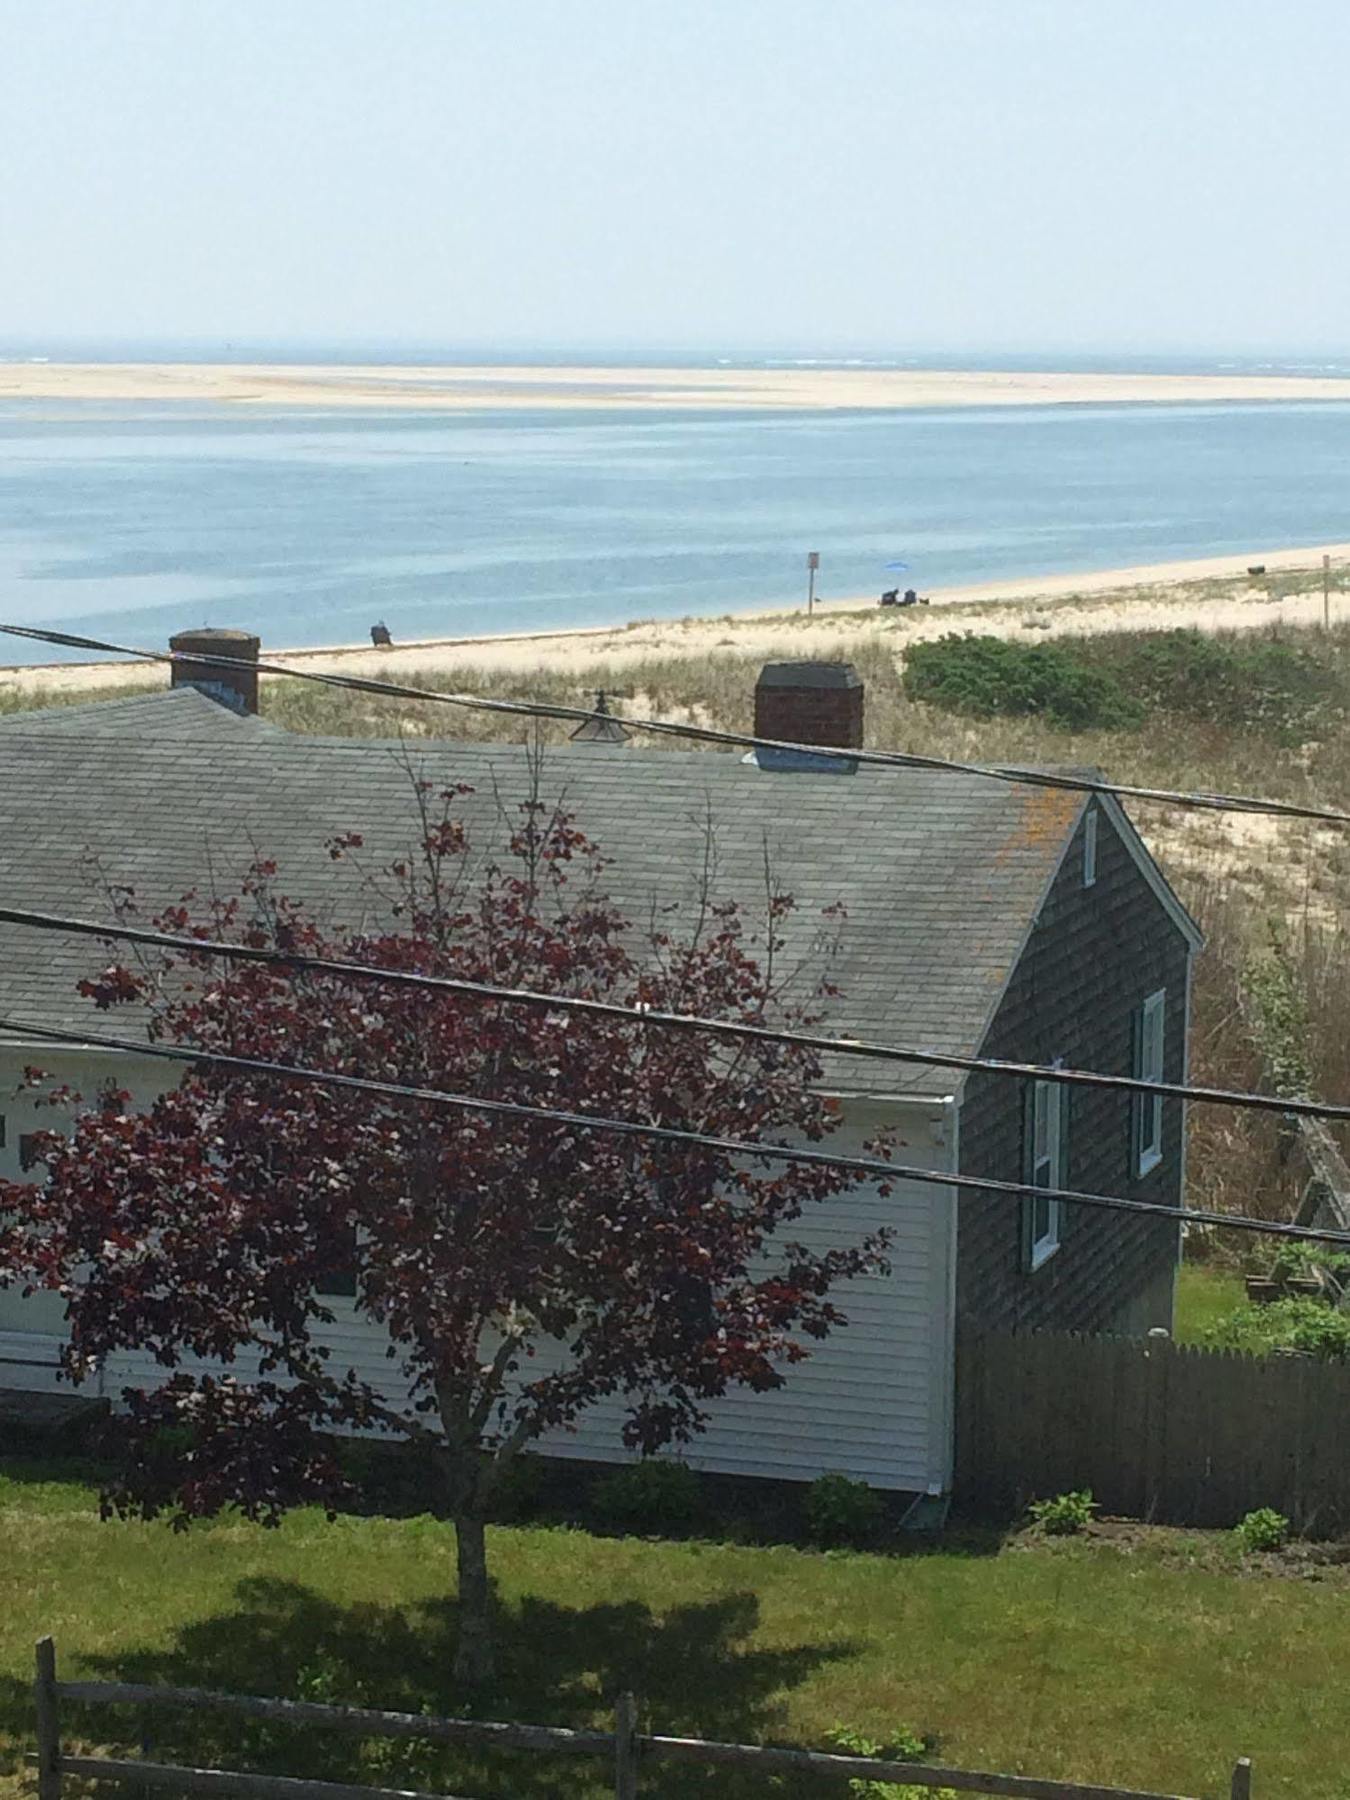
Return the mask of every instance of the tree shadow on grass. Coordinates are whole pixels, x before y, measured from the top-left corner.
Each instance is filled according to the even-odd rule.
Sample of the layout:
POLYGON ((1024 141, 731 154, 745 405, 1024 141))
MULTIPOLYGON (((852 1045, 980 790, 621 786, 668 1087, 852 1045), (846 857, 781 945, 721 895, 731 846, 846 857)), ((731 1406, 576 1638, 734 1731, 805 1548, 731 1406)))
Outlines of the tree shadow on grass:
POLYGON ((24 1756, 34 1748, 34 1714, 31 1684, 10 1676, 2 1676, 0 1680, 0 1778, 12 1778, 24 1770, 24 1756))
MULTIPOLYGON (((452 1673, 457 1611, 455 1602, 338 1605, 300 1583, 256 1576, 239 1584, 233 1610, 181 1626, 171 1647, 82 1660, 81 1673, 95 1678, 140 1681, 369 1706, 402 1712, 465 1715, 611 1730, 615 1695, 626 1689, 640 1696, 645 1730, 755 1743, 783 1736, 784 1694, 820 1666, 855 1654, 850 1643, 757 1646, 758 1600, 748 1592, 677 1605, 658 1616, 637 1600, 570 1608, 531 1597, 498 1610, 499 1674, 489 1688, 471 1699, 456 1688, 452 1673)), ((614 1789, 608 1759, 481 1751, 414 1740, 363 1740, 327 1729, 282 1727, 229 1714, 148 1709, 143 1718, 124 1708, 98 1715, 86 1708, 72 1724, 86 1739, 147 1745, 155 1758, 428 1791, 527 1800, 582 1800, 614 1789)), ((642 1792, 667 1799, 711 1790, 729 1797, 765 1791, 763 1777, 651 1763, 643 1768, 642 1792)))

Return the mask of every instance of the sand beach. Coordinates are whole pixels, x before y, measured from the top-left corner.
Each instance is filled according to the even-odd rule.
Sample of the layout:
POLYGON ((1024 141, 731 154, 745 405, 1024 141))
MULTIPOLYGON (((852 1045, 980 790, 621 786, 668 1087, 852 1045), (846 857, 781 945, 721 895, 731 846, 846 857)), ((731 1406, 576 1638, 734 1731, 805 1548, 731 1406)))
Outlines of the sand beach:
MULTIPOLYGON (((1350 542, 1070 574, 1057 574, 933 590, 925 607, 881 608, 875 595, 822 599, 808 618, 805 607, 752 609, 712 616, 640 620, 624 625, 490 636, 429 638, 377 649, 367 644, 291 649, 263 642, 264 658, 291 668, 397 679, 434 676, 452 686, 456 672, 471 669, 527 674, 540 666, 584 680, 590 670, 654 655, 695 658, 717 651, 757 656, 846 657, 861 644, 881 639, 895 652, 952 631, 1049 636, 1185 626, 1208 630, 1251 630, 1276 623, 1313 626, 1323 619, 1321 576, 1324 556, 1331 558, 1331 622, 1350 619, 1350 597, 1338 584, 1350 584, 1350 542)), ((86 662, 0 667, 0 690, 27 695, 86 692, 92 696, 132 680, 168 680, 165 664, 108 658, 86 662)), ((160 650, 164 645, 146 642, 136 647, 160 650)))

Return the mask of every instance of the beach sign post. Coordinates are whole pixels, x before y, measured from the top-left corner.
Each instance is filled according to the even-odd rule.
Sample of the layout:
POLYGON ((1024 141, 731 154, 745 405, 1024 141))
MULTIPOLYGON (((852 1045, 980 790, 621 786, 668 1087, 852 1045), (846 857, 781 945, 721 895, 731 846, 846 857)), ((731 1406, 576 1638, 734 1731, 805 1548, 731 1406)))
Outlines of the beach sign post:
POLYGON ((1324 631, 1330 631, 1330 553, 1324 553, 1322 559, 1323 573, 1324 631))
POLYGON ((815 578, 820 565, 820 556, 818 551, 810 551, 807 558, 808 578, 808 616, 812 616, 815 596, 815 578))

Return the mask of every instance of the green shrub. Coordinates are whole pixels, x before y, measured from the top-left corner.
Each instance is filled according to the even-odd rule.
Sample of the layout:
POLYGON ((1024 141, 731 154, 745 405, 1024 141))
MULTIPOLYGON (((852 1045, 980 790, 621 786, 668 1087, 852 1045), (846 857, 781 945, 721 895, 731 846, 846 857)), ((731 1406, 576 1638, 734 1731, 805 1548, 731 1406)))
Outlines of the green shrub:
POLYGON ((906 696, 974 717, 1036 716, 1061 729, 1133 730, 1149 716, 1169 716, 1223 729, 1257 733, 1289 743, 1327 735, 1345 716, 1343 678, 1321 655, 1274 634, 1219 636, 1188 629, 1154 633, 1116 634, 1030 645, 988 636, 951 634, 908 650, 903 681, 906 696))
POLYGON ((343 1671, 337 1659, 328 1650, 318 1649, 312 1658, 301 1665, 296 1672, 293 1685, 295 1697, 303 1702, 329 1705, 343 1703, 348 1697, 343 1688, 343 1671))
POLYGON ((852 1755, 882 1758, 895 1761, 922 1761, 932 1747, 930 1740, 907 1726, 895 1727, 884 1740, 874 1740, 850 1727, 837 1723, 827 1731, 827 1741, 832 1747, 852 1755))
POLYGON ((1063 1493, 1053 1498, 1033 1501, 1027 1510, 1032 1520, 1047 1536, 1077 1535, 1089 1527, 1097 1506, 1090 1491, 1078 1490, 1063 1493))
POLYGON ((150 1441, 150 1454, 153 1459, 161 1459, 172 1462, 186 1456, 196 1447, 198 1433, 192 1424, 185 1424, 162 1425, 156 1426, 150 1441))
POLYGON ((684 1464, 667 1459, 649 1458, 611 1470, 596 1481, 591 1491, 591 1506, 599 1521, 612 1527, 629 1531, 646 1532, 687 1528, 697 1520, 702 1500, 697 1476, 684 1464))
POLYGON ((1263 1305, 1247 1305, 1235 1309, 1203 1331, 1202 1340, 1207 1347, 1254 1355, 1267 1355, 1280 1351, 1295 1352, 1325 1360, 1344 1360, 1350 1353, 1350 1317, 1318 1298, 1294 1296, 1263 1305))
POLYGON ((838 1473, 830 1473, 821 1476, 810 1484, 805 1497, 806 1525, 813 1540, 826 1545, 860 1545, 871 1541, 878 1533, 884 1518, 884 1506, 880 1495, 863 1482, 838 1473))
POLYGON ((1270 1552, 1283 1548, 1288 1541, 1290 1533, 1290 1521, 1276 1510, 1266 1507, 1249 1512, 1234 1529, 1234 1538, 1245 1553, 1270 1552))
POLYGON ((1083 646, 1081 654, 1088 663, 1106 666, 1148 713, 1170 714, 1225 728, 1254 731, 1286 739, 1320 735, 1343 711, 1337 673, 1312 650, 1294 645, 1276 633, 1218 636, 1188 628, 1121 639, 1105 638, 1083 646))
POLYGON ((1313 1090, 1314 1080, 1308 1050, 1311 1034, 1306 994, 1287 951, 1280 930, 1275 927, 1270 953, 1251 959, 1244 970, 1242 983, 1252 1007, 1254 1034, 1270 1074, 1271 1086, 1282 1096, 1305 1097, 1313 1090))
POLYGON ((497 1480, 491 1499, 491 1515, 498 1523, 515 1523, 530 1519, 538 1508, 544 1485, 544 1461, 539 1456, 522 1451, 513 1457, 497 1480))
POLYGON ((1341 1279, 1350 1271, 1350 1254, 1330 1250, 1314 1243, 1285 1240, 1275 1254, 1270 1265, 1270 1277, 1278 1281, 1315 1277, 1320 1271, 1341 1279))
MULTIPOLYGON (((933 1747, 932 1741, 903 1726, 891 1732, 885 1742, 874 1740, 850 1727, 836 1725, 827 1732, 827 1742, 832 1749, 851 1755, 905 1762, 917 1762, 925 1759, 933 1747)), ((956 1800, 955 1790, 931 1788, 908 1783, 900 1784, 853 1778, 848 1783, 850 1793, 858 1800, 956 1800)))
POLYGON ((1141 723, 1143 712, 1115 677, 1103 669, 1088 666, 1071 645, 1055 643, 1028 646, 1013 641, 969 634, 948 634, 932 642, 915 646, 908 652, 902 686, 907 697, 978 717, 1035 715, 1062 729, 1130 729, 1141 723))

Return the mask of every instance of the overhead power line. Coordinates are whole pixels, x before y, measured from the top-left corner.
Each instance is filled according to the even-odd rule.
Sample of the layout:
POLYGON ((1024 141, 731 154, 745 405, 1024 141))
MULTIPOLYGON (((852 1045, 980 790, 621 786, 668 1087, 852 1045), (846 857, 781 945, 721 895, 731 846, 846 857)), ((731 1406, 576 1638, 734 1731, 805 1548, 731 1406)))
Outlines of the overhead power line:
POLYGON ((0 1016, 0 1030, 32 1042, 114 1050, 184 1065, 217 1068, 351 1091, 391 1100, 478 1113, 488 1117, 528 1120, 683 1147, 715 1150, 726 1155, 827 1167, 888 1182, 904 1181, 1020 1199, 1031 1197, 1072 1205, 1271 1236, 1350 1247, 1350 1232, 1331 1231, 1204 1209, 1174 1207, 1165 1203, 1106 1195, 893 1163, 879 1157, 842 1155, 810 1147, 753 1142, 640 1121, 538 1106, 350 1075, 252 1057, 49 1027, 9 1016, 0 1016))
POLYGON ((898 1064, 1048 1081, 1064 1086, 1167 1098, 1332 1121, 1350 1121, 1350 1104, 1144 1079, 1130 1076, 982 1057, 758 1025, 625 1004, 416 972, 120 924, 113 924, 0 905, 0 923, 252 964, 461 996, 506 1005, 613 1019, 640 1025, 803 1049, 822 1055, 841 1055, 898 1064))
POLYGON ((264 673, 367 694, 508 715, 582 723, 605 718, 637 731, 733 747, 791 753, 853 765, 909 768, 966 775, 1014 784, 1145 801, 1209 811, 1226 811, 1291 818, 1343 826, 1350 825, 1350 813, 1240 795, 1146 787, 1021 766, 975 764, 907 752, 841 748, 770 739, 708 727, 553 703, 449 693, 364 677, 297 668, 263 659, 254 661, 195 650, 188 654, 148 649, 42 628, 0 624, 0 634, 67 647, 167 663, 264 673))

